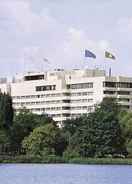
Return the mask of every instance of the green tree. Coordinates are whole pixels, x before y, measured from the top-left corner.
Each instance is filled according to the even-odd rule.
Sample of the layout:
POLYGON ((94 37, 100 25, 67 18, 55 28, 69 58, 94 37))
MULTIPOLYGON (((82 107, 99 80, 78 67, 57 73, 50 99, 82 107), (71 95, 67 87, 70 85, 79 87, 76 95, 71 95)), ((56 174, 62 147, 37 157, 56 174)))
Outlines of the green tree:
POLYGON ((122 130, 123 133, 126 140, 126 146, 129 153, 130 154, 132 155, 132 112, 128 111, 122 111, 119 115, 120 123, 122 130))
POLYGON ((40 115, 34 114, 25 109, 23 109, 17 114, 16 115, 14 119, 14 123, 11 130, 11 141, 12 149, 21 149, 21 144, 24 138, 28 136, 35 128, 49 123, 52 121, 54 123, 51 119, 52 118, 50 118, 45 115, 40 115))
POLYGON ((9 151, 10 143, 10 136, 11 128, 13 124, 13 119, 14 111, 12 105, 12 100, 10 96, 10 95, 3 93, 5 94, 0 93, 0 152, 7 151, 7 147, 9 151))
MULTIPOLYGON (((59 128, 53 124, 49 123, 51 124, 44 125, 46 126, 41 126, 33 130, 33 131, 29 136, 24 139, 23 144, 23 148, 25 148, 27 153, 27 154, 44 156, 45 155, 59 155, 63 153, 60 153, 60 151, 61 143, 63 146, 63 143, 61 133, 59 128), (60 146, 58 148, 58 144, 60 146)), ((61 150, 62 152, 64 151, 62 150, 61 150)))
POLYGON ((13 123, 13 119, 14 111, 12 105, 12 100, 11 96, 10 96, 7 94, 2 94, 1 92, 0 97, 0 128, 6 129, 6 130, 11 128, 9 127, 11 127, 13 123))
MULTIPOLYGON (((78 119, 77 121, 81 120, 80 121, 80 125, 79 122, 77 128, 76 126, 76 130, 72 135, 70 134, 68 149, 69 150, 74 151, 72 150, 76 150, 80 156, 87 157, 92 157, 96 156, 99 157, 103 157, 109 154, 113 155, 116 154, 126 154, 125 141, 119 122, 118 115, 120 111, 120 107, 119 107, 114 99, 104 99, 104 101, 100 104, 96 108, 94 112, 88 115, 78 119)), ((75 121, 77 120, 72 120, 72 125, 75 121)), ((66 127, 63 128, 66 129, 66 127)))

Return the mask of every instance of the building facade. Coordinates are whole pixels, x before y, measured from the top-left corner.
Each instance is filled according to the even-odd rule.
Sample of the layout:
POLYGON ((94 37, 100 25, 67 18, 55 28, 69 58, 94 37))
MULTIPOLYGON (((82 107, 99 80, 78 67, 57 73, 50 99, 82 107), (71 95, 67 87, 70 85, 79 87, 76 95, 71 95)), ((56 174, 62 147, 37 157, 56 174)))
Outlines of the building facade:
POLYGON ((99 104, 103 99, 105 97, 113 97, 118 99, 118 103, 120 103, 124 109, 132 110, 132 78, 119 76, 106 76, 105 71, 96 69, 92 70, 86 69, 84 70, 75 70, 69 71, 59 70, 37 73, 29 73, 20 78, 13 78, 13 81, 9 83, 5 82, 0 84, 0 88, 1 92, 7 92, 11 94, 13 101, 13 105, 15 110, 19 112, 20 109, 25 108, 29 110, 34 113, 41 114, 47 114, 53 118, 56 122, 61 123, 65 120, 78 117, 83 114, 86 114, 94 111, 95 105, 99 104))

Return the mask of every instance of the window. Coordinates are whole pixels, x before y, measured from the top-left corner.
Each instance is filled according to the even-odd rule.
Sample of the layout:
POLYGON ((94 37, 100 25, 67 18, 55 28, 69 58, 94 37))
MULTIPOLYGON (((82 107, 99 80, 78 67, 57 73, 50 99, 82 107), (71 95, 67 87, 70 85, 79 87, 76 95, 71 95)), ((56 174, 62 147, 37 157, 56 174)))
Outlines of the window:
POLYGON ((71 100, 71 103, 80 103, 93 102, 93 99, 80 99, 76 100, 71 100))
POLYGON ((36 80, 43 80, 44 79, 44 75, 34 75, 30 76, 25 76, 24 79, 25 81, 36 80))
POLYGON ((109 82, 105 81, 107 82, 103 82, 103 87, 107 87, 118 88, 132 88, 132 83, 124 82, 109 82))
POLYGON ((63 93, 64 96, 70 96, 70 93, 63 93))
POLYGON ((104 91, 104 94, 112 95, 116 93, 116 91, 104 91))
POLYGON ((62 117, 70 117, 70 114, 68 113, 64 113, 63 112, 62 117))
POLYGON ((93 106, 88 106, 87 110, 89 111, 87 112, 92 112, 94 108, 93 106))
POLYGON ((119 98, 118 101, 121 102, 129 102, 131 100, 127 98, 119 98))
POLYGON ((116 85, 116 82, 103 82, 103 87, 112 87, 113 88, 114 87, 115 89, 116 85))
POLYGON ((43 91, 56 90, 56 85, 49 85, 45 86, 36 86, 36 91, 43 91))
POLYGON ((67 88, 70 89, 82 89, 89 88, 93 88, 93 83, 80 83, 78 84, 73 84, 67 85, 67 88))
POLYGON ((122 88, 132 88, 132 83, 123 82, 119 82, 118 84, 117 82, 117 87, 122 88))
POLYGON ((78 107, 71 107, 71 110, 81 110, 82 107, 80 106, 76 106, 78 107))
POLYGON ((66 107, 62 107, 62 110, 70 110, 70 107, 68 106, 66 107))
POLYGON ((70 100, 62 100, 62 103, 70 103, 70 100))
POLYGON ((130 92, 128 91, 117 91, 117 94, 120 95, 130 95, 130 92))
POLYGON ((93 95, 93 92, 89 91, 91 92, 84 92, 80 93, 82 92, 76 93, 71 93, 71 96, 86 96, 93 95))

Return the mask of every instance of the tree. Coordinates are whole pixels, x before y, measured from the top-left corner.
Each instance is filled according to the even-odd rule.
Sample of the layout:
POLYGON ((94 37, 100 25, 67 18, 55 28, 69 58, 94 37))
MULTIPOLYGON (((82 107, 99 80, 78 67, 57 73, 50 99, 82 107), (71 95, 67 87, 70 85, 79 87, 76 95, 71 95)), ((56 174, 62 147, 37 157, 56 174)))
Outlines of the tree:
MULTIPOLYGON (((59 128, 53 124, 52 125, 51 123, 44 126, 40 126, 40 127, 34 129, 32 133, 27 137, 24 139, 23 144, 23 148, 26 149, 27 154, 44 156, 45 155, 61 155, 63 154, 59 152, 62 150, 58 149, 60 150, 57 149, 61 147, 57 146, 63 144, 63 142, 61 138, 62 138, 61 133, 59 128)), ((63 150, 61 151, 63 152, 63 150)))
POLYGON ((9 150, 10 144, 10 134, 11 128, 13 124, 13 120, 14 112, 12 105, 12 99, 10 95, 3 93, 5 94, 0 93, 0 152, 7 151, 7 147, 9 150))
POLYGON ((29 136, 29 135, 35 128, 52 122, 54 123, 55 122, 50 120, 52 119, 50 118, 45 115, 40 115, 34 114, 25 109, 22 109, 19 113, 18 115, 17 113, 14 119, 14 123, 11 130, 11 144, 13 149, 21 149, 21 144, 24 138, 28 136, 29 136))
POLYGON ((12 105, 12 100, 11 96, 10 96, 7 94, 2 94, 1 92, 0 97, 0 127, 7 130, 11 128, 9 127, 11 127, 13 123, 13 119, 14 111, 12 105))
POLYGON ((120 123, 122 130, 123 133, 126 140, 126 146, 129 153, 130 154, 132 154, 132 112, 128 111, 122 111, 119 115, 120 123))
POLYGON ((110 154, 112 155, 117 154, 127 154, 125 144, 125 140, 123 136, 122 130, 119 123, 118 115, 120 111, 120 107, 119 107, 114 99, 104 99, 104 101, 96 107, 95 112, 91 113, 87 116, 80 118, 80 125, 79 122, 76 130, 70 138, 68 149, 72 150, 70 151, 76 150, 80 156, 85 157, 92 157, 96 156, 99 157, 103 157, 110 154))

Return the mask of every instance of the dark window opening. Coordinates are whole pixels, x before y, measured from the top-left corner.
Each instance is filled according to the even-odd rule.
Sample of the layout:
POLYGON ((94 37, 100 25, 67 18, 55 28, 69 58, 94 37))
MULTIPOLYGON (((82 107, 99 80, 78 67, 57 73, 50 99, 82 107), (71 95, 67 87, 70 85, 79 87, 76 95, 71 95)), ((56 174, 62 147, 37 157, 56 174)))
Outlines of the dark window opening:
POLYGON ((24 77, 24 81, 37 80, 43 80, 44 79, 44 75, 34 75, 30 76, 26 76, 24 77))
POLYGON ((112 95, 116 93, 116 91, 104 91, 104 94, 107 94, 112 95))
POLYGON ((78 84, 71 84, 67 85, 67 88, 70 89, 82 89, 89 88, 93 88, 93 83, 80 83, 78 84))
POLYGON ((56 85, 49 85, 45 86, 36 86, 36 91, 43 91, 56 90, 56 85))
POLYGON ((124 82, 109 82, 105 81, 107 82, 103 82, 103 87, 107 87, 118 88, 132 88, 132 83, 124 82))
POLYGON ((117 91, 117 94, 120 95, 130 95, 130 92, 128 91, 117 91))

